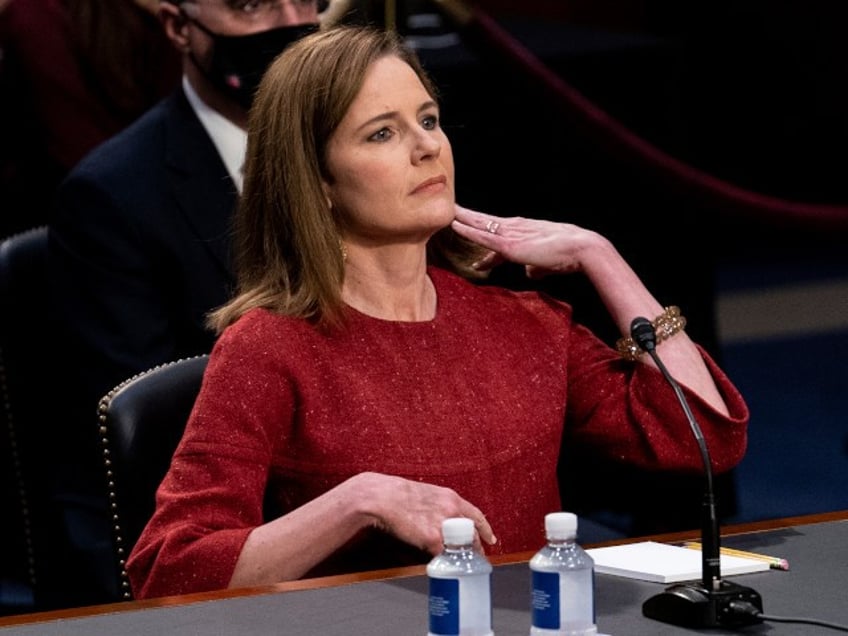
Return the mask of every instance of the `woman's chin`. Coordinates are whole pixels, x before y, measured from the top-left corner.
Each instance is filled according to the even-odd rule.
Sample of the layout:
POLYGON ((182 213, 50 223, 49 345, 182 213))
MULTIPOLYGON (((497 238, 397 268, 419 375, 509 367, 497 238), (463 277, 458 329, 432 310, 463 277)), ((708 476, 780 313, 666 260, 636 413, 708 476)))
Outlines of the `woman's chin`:
POLYGON ((434 225, 439 229, 451 223, 455 217, 455 207, 454 198, 445 198, 431 201, 421 209, 422 217, 432 221, 434 225))

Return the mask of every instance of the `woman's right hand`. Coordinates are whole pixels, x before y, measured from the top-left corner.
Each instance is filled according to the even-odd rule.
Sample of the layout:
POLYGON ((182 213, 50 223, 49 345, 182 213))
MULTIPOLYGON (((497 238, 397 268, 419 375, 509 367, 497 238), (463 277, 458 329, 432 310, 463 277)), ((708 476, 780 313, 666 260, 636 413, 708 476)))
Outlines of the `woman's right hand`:
POLYGON ((440 553, 443 547, 441 531, 442 521, 450 517, 466 517, 474 520, 476 531, 475 542, 479 550, 482 541, 490 545, 496 543, 496 538, 490 525, 481 511, 451 489, 390 475, 366 472, 358 475, 345 482, 345 486, 352 489, 365 514, 372 517, 374 526, 409 544, 424 550, 434 555, 440 553))
POLYGON ((286 514, 253 529, 245 541, 230 580, 230 587, 267 584, 299 578, 320 563, 364 528, 375 527, 406 543, 435 555, 443 549, 441 531, 442 521, 449 517, 468 517, 476 523, 475 546, 482 551, 482 543, 495 544, 496 538, 482 511, 451 489, 395 476, 371 472, 363 472, 348 479, 328 491, 286 514))

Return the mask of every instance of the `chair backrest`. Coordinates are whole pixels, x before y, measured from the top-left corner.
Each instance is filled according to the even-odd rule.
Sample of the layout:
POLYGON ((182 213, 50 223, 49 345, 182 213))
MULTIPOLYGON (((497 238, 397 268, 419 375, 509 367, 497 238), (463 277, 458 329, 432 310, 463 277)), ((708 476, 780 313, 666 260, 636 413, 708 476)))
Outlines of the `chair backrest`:
POLYGON ((32 534, 40 508, 39 499, 45 474, 38 466, 35 440, 42 429, 44 411, 40 410, 49 391, 44 386, 47 347, 45 340, 47 325, 47 227, 37 227, 8 237, 0 241, 0 400, 0 423, 0 505, 3 512, 3 521, 0 525, 0 578, 13 579, 35 589, 35 560, 37 556, 32 534))
POLYGON ((125 567, 127 558, 155 508, 155 493, 169 467, 172 455, 181 437, 202 382, 202 377, 208 361, 208 353, 163 364, 136 375, 117 386, 99 401, 99 429, 105 462, 110 512, 115 532, 114 541, 121 598, 128 600, 133 598, 125 567))

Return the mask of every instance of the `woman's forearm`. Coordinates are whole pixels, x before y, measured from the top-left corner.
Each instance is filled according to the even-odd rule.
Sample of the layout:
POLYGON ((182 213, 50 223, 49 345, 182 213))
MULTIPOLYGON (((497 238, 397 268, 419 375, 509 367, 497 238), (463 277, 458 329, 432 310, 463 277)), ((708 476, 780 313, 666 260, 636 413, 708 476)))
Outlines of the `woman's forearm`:
MULTIPOLYGON (((631 321, 639 315, 652 321, 663 312, 664 308, 643 284, 641 280, 610 242, 597 234, 591 245, 581 258, 582 270, 592 283, 612 318, 619 328, 623 336, 629 336, 631 321)), ((697 347, 683 330, 664 341, 657 351, 670 374, 679 382, 697 394, 719 412, 728 415, 727 407, 697 347)), ((638 361, 655 366, 650 356, 642 355, 638 361)))
POLYGON ((259 585, 298 579, 329 556, 369 523, 356 502, 357 495, 354 480, 349 480, 296 509, 280 517, 255 528, 247 538, 237 561, 229 586, 236 587, 259 585))

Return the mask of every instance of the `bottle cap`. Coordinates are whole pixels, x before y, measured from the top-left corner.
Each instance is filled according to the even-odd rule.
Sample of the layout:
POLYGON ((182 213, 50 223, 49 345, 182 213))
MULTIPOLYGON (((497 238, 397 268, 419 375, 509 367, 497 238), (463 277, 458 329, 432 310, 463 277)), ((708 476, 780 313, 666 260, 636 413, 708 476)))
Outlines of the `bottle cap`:
POLYGON ((461 517, 445 518, 442 523, 442 533, 444 543, 448 545, 460 545, 472 543, 474 538, 474 523, 472 519, 461 517))
POLYGON ((546 536, 550 539, 557 539, 562 540, 576 538, 578 521, 577 517, 574 513, 566 512, 549 513, 545 517, 545 526, 546 536))

